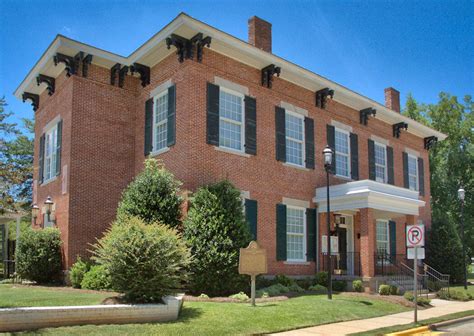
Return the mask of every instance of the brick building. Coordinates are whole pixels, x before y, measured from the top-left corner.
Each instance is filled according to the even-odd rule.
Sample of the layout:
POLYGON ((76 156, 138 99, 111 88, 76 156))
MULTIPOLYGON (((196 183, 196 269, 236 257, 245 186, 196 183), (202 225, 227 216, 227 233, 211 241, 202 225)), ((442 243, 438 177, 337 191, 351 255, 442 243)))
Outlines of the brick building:
POLYGON ((96 237, 100 237, 114 218, 121 192, 142 168, 145 157, 157 157, 184 183, 183 188, 192 192, 202 185, 227 178, 240 189, 245 200, 247 217, 258 242, 267 249, 269 274, 308 275, 328 267, 323 258, 326 250, 326 179, 322 151, 328 143, 336 152, 330 177, 331 219, 333 230, 331 241, 337 253, 333 265, 339 275, 372 278, 379 274, 380 266, 389 266, 405 256, 405 225, 420 222, 430 226, 430 188, 428 150, 434 141, 445 139, 444 135, 400 114, 399 92, 392 88, 385 89, 385 106, 272 54, 271 24, 257 17, 249 19, 249 40, 245 42, 184 14, 181 14, 127 58, 58 35, 15 92, 18 98, 31 101, 35 111, 34 201, 39 205, 41 215, 35 219, 35 226, 56 225, 61 231, 64 244, 64 266, 70 267, 78 255, 84 255, 96 237), (51 216, 46 215, 43 204, 49 195, 54 204, 51 216))

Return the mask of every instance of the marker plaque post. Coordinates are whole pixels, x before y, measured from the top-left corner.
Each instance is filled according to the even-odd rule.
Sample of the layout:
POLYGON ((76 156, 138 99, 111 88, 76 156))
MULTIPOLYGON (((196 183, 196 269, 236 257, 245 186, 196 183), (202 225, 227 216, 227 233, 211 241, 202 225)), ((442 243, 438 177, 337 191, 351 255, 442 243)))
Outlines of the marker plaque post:
POLYGON ((251 241, 248 247, 240 249, 239 262, 239 273, 242 274, 250 275, 251 279, 251 294, 252 306, 255 306, 255 298, 256 276, 260 274, 267 274, 267 259, 266 250, 259 247, 258 243, 255 241, 251 241))
MULTIPOLYGON (((414 260, 414 268, 413 266, 414 274, 414 302, 415 306, 414 313, 414 322, 417 323, 417 303, 418 281, 417 277, 418 269, 418 255, 420 250, 424 245, 424 225, 421 224, 417 225, 411 225, 406 227, 406 244, 409 249, 413 247, 413 253, 408 253, 408 257, 410 260, 412 256, 414 260)), ((424 256, 424 249, 423 251, 423 258, 424 256)))

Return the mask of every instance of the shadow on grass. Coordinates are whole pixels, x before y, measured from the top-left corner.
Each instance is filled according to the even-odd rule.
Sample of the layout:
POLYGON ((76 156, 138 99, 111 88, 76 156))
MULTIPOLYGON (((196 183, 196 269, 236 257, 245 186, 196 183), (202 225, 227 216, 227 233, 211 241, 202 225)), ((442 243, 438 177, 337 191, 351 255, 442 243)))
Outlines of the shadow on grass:
POLYGON ((164 323, 168 324, 183 323, 188 323, 193 321, 191 320, 198 318, 202 315, 203 311, 201 308, 197 308, 184 306, 183 307, 179 316, 177 320, 164 323))
POLYGON ((338 301, 345 301, 350 302, 355 304, 359 304, 367 306, 371 306, 375 304, 374 303, 369 301, 361 300, 348 300, 343 298, 339 298, 338 301))

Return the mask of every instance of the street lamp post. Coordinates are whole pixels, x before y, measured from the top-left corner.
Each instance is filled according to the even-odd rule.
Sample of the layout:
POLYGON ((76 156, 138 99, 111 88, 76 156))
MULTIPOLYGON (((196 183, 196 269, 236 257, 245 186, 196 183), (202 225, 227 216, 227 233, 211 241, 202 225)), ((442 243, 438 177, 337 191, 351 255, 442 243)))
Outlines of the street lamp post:
POLYGON ((331 232, 330 223, 330 206, 329 183, 329 174, 331 169, 333 158, 333 153, 332 149, 327 145, 323 151, 324 159, 324 164, 326 172, 327 182, 327 216, 326 214, 327 222, 327 242, 328 264, 328 299, 332 301, 332 274, 331 253, 331 245, 330 236, 331 232))
POLYGON ((465 191, 462 187, 458 189, 458 197, 461 203, 461 228, 460 226, 461 234, 462 246, 463 254, 462 252, 463 258, 464 280, 464 287, 466 291, 467 289, 467 277, 466 256, 465 242, 464 235, 464 205, 465 195, 465 191))

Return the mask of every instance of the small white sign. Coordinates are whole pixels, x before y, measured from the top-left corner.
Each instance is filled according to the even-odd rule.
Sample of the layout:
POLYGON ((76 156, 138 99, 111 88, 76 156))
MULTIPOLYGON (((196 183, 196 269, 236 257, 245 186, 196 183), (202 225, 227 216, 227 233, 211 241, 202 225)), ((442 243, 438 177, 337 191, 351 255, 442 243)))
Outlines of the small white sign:
POLYGON ((406 227, 406 243, 407 247, 423 247, 424 245, 425 236, 424 238, 425 233, 424 226, 423 224, 419 224, 415 225, 411 225, 406 227))
MULTIPOLYGON (((338 253, 339 248, 338 243, 338 237, 336 236, 331 236, 331 255, 337 255, 338 253)), ((327 237, 328 236, 324 235, 320 238, 322 239, 321 250, 322 253, 326 253, 328 252, 327 245, 327 237)))
MULTIPOLYGON (((418 248, 420 247, 416 248, 417 252, 417 258, 418 260, 423 259, 425 259, 425 249, 423 248, 418 248)), ((407 251, 407 258, 410 259, 415 259, 415 248, 408 248, 407 251)))

